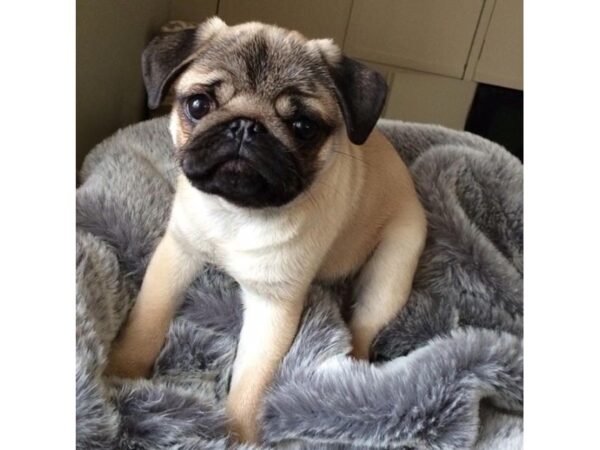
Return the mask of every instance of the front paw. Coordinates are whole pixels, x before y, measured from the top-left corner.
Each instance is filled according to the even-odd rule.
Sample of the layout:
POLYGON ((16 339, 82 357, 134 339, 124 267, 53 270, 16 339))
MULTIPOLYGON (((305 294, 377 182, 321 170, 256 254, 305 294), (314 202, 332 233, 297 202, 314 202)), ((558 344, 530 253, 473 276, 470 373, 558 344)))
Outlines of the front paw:
POLYGON ((259 435, 258 430, 256 426, 251 424, 242 424, 238 422, 236 423, 230 423, 229 430, 232 436, 237 442, 251 444, 259 444, 259 435))
POLYGON ((369 361, 370 357, 369 348, 361 348, 358 346, 354 346, 350 354, 350 356, 357 360, 369 361))
POLYGON ((227 404, 228 428, 235 440, 244 443, 258 444, 260 439, 260 432, 256 418, 257 416, 257 411, 242 404, 233 399, 229 398, 227 404))
POLYGON ((350 356, 354 357, 355 359, 369 361, 371 345, 377 333, 369 327, 353 324, 351 325, 352 345, 352 350, 350 356))

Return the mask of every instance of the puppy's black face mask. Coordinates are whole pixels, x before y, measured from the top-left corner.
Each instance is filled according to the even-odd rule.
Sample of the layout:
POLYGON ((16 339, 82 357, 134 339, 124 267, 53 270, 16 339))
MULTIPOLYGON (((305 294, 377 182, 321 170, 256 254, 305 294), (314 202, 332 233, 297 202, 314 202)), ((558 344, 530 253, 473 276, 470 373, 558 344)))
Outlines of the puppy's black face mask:
POLYGON ((284 205, 299 195, 313 179, 314 171, 309 165, 304 164, 296 149, 288 148, 259 122, 245 118, 237 118, 230 121, 216 125, 190 140, 182 152, 181 165, 183 172, 194 187, 206 193, 218 195, 238 206, 258 208, 284 205))

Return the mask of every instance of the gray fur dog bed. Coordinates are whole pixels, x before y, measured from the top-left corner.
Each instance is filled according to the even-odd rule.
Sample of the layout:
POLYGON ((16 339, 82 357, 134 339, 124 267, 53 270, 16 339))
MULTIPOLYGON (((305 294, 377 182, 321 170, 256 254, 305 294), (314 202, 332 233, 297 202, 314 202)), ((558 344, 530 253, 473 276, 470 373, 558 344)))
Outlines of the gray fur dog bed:
POLYGON ((240 446, 228 443, 223 405, 241 319, 237 283, 214 267, 207 268, 189 289, 150 380, 128 381, 101 377, 108 349, 134 300, 150 256, 167 223, 177 169, 165 117, 127 127, 97 146, 88 156, 81 172, 82 184, 77 192, 77 448, 166 449, 284 448, 289 449, 516 449, 522 447, 522 165, 503 148, 479 137, 434 126, 382 121, 378 123, 410 168, 429 218, 429 237, 407 306, 374 342, 374 363, 357 362, 346 356, 351 341, 341 312, 351 279, 332 286, 314 285, 300 330, 265 401, 261 418, 265 447, 240 446))

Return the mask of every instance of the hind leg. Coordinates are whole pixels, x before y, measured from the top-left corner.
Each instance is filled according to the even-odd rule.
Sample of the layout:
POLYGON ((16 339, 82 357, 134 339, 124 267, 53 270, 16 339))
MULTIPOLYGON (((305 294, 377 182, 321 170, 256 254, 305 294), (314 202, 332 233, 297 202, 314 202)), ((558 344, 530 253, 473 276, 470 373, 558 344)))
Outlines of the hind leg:
POLYGON ((384 228, 379 245, 359 275, 356 291, 357 301, 350 324, 353 342, 353 356, 360 359, 368 359, 371 344, 381 329, 395 317, 405 305, 410 293, 413 279, 426 238, 426 225, 425 216, 420 205, 415 205, 415 214, 403 214, 395 218, 384 228))

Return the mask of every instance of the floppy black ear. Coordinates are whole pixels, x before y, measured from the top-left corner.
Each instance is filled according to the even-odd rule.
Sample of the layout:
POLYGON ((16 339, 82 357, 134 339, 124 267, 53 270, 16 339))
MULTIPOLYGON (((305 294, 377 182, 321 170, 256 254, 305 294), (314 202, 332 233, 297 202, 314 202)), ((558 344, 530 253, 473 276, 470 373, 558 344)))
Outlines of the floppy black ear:
POLYGON ((345 122, 349 139, 355 144, 360 145, 364 143, 373 129, 382 111, 388 90, 385 79, 381 74, 350 58, 343 55, 341 61, 332 68, 332 76, 336 88, 338 100, 345 122))
POLYGON ((191 28, 155 37, 147 46, 143 52, 142 57, 142 71, 143 79, 148 95, 148 107, 151 109, 156 109, 162 101, 169 85, 173 80, 189 63, 194 52, 197 48, 196 37, 197 28, 191 28))

